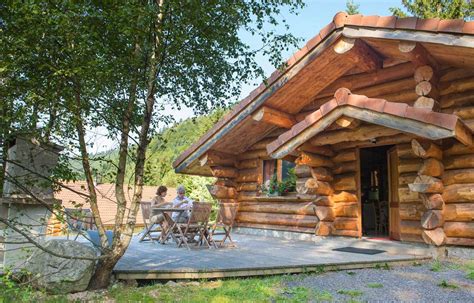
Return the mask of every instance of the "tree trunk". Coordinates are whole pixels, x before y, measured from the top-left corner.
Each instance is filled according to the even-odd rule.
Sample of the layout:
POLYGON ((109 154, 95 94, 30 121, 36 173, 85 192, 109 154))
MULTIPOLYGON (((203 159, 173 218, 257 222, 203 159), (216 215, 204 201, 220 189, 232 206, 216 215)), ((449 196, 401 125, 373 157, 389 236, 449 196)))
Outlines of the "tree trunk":
POLYGON ((96 266, 96 270, 92 278, 89 283, 88 289, 93 290, 102 289, 108 286, 110 282, 110 279, 113 269, 118 261, 125 251, 123 248, 120 255, 113 258, 108 258, 99 260, 96 266))
MULTIPOLYGON (((149 69, 147 77, 147 89, 144 113, 138 138, 137 154, 134 172, 135 173, 134 184, 134 193, 126 220, 127 224, 122 224, 118 230, 121 235, 120 239, 115 239, 111 250, 106 253, 108 257, 100 261, 88 286, 93 289, 101 289, 107 287, 110 281, 110 276, 115 265, 125 252, 129 245, 133 235, 138 211, 142 197, 144 179, 143 179, 147 148, 150 141, 148 137, 155 103, 156 84, 160 62, 164 61, 164 54, 160 54, 160 48, 161 42, 159 36, 161 25, 163 18, 163 4, 164 0, 158 0, 156 4, 158 7, 157 19, 153 21, 153 41, 149 55, 149 69)), ((99 230, 103 247, 107 247, 107 238, 104 231, 99 230)), ((99 212, 92 211, 98 216, 99 212)), ((99 223, 102 224, 99 216, 99 223)))

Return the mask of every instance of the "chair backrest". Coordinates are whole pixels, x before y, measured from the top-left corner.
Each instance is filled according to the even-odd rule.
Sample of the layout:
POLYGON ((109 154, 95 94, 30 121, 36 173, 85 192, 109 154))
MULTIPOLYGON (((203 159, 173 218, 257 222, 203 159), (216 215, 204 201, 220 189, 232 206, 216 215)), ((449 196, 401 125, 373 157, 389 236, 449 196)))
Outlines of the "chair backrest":
POLYGON ((66 217, 66 221, 68 226, 68 228, 76 230, 90 230, 94 229, 94 221, 91 209, 83 209, 69 208, 65 208, 66 217))
POLYGON ((140 204, 140 206, 142 214, 143 219, 145 223, 148 223, 150 218, 151 212, 151 202, 146 202, 142 201, 140 204))
POLYGON ((235 219, 238 209, 238 204, 236 203, 220 203, 219 211, 218 214, 216 222, 228 226, 232 226, 234 223, 235 219))
POLYGON ((189 223, 205 223, 209 221, 209 219, 211 212, 212 208, 212 204, 211 203, 201 202, 193 202, 193 204, 189 221, 189 223))

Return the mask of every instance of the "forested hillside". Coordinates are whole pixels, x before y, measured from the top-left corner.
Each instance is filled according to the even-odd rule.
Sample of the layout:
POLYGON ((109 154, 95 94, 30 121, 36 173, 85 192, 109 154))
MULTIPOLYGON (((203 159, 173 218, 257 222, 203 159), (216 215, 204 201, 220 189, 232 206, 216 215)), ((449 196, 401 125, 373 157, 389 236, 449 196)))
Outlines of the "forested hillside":
MULTIPOLYGON (((211 199, 205 185, 213 182, 213 178, 209 178, 176 174, 172 167, 172 163, 180 154, 218 121, 226 111, 223 110, 217 110, 209 115, 182 121, 163 131, 156 136, 150 144, 147 153, 147 160, 145 170, 145 185, 164 185, 170 187, 175 187, 182 183, 186 187, 192 198, 207 200, 211 199)), ((97 175, 102 182, 114 182, 115 175, 116 171, 114 165, 117 161, 117 151, 110 151, 110 152, 96 156, 96 162, 101 164, 95 166, 97 175)), ((127 167, 127 177, 129 181, 132 177, 133 167, 127 167)))

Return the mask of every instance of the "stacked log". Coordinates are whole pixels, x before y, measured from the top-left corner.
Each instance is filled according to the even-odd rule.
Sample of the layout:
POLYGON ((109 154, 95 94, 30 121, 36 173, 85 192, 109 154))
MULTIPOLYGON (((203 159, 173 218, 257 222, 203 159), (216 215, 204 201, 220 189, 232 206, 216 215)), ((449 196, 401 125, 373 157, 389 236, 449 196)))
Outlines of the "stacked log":
POLYGON ((320 236, 326 236, 330 235, 334 218, 332 204, 329 200, 329 196, 333 194, 334 190, 332 184, 333 176, 329 168, 333 167, 333 162, 328 156, 333 154, 332 150, 324 147, 319 147, 315 148, 305 147, 306 152, 302 150, 300 155, 295 161, 297 165, 295 169, 297 177, 297 192, 301 195, 311 195, 315 197, 314 210, 315 214, 318 219, 318 222, 315 227, 315 233, 320 236), (312 150, 312 152, 307 151, 312 150))
POLYGON ((446 244, 446 236, 444 230, 444 216, 443 212, 444 206, 444 202, 441 195, 444 189, 443 181, 439 177, 443 174, 444 166, 441 162, 442 158, 442 149, 431 141, 421 141, 414 138, 411 143, 414 154, 423 160, 423 164, 418 171, 418 175, 413 182, 409 184, 410 190, 419 194, 426 209, 421 215, 420 221, 423 229, 421 235, 425 243, 440 246, 446 244))
POLYGON ((445 203, 444 212, 444 230, 447 236, 446 243, 450 245, 457 245, 474 246, 474 230, 473 226, 474 218, 474 166, 470 160, 474 151, 474 146, 465 146, 459 143, 457 143, 444 150, 444 162, 446 170, 441 178, 445 186, 442 197, 445 203))
POLYGON ((235 180, 237 184, 236 188, 238 192, 238 200, 243 201, 251 199, 257 195, 261 189, 262 179, 262 172, 263 159, 267 159, 268 155, 266 152, 266 145, 274 140, 276 137, 267 137, 259 141, 253 145, 245 152, 239 155, 236 165, 238 169, 238 175, 235 180))
POLYGON ((333 219, 332 230, 331 235, 357 237, 360 235, 359 216, 359 205, 357 195, 356 196, 357 188, 356 174, 357 168, 357 156, 355 147, 348 149, 341 149, 332 159, 335 166, 332 185, 335 192, 328 199, 334 203, 332 207, 333 219))
MULTIPOLYGON (((474 228, 473 230, 474 215, 474 145, 467 146, 460 143, 456 143, 443 149, 443 163, 445 167, 445 171, 441 178, 444 185, 444 190, 442 194, 442 198, 445 204, 444 211, 444 231, 446 235, 446 244, 453 245, 474 246, 474 228)), ((442 112, 457 115, 474 132, 474 81, 473 74, 464 69, 455 69, 449 73, 453 76, 449 80, 445 74, 441 79, 439 88, 440 90, 440 106, 442 112)))
MULTIPOLYGON (((268 229, 308 233, 314 233, 315 228, 319 220, 315 213, 314 204, 306 199, 301 199, 278 197, 273 198, 259 197, 262 183, 263 161, 269 159, 265 149, 267 144, 275 140, 274 134, 269 135, 271 136, 261 140, 250 147, 248 151, 240 155, 236 165, 239 170, 238 176, 235 178, 238 195, 239 211, 236 218, 237 225, 242 227, 268 229)), ((303 185, 306 180, 312 178, 310 166, 300 165, 295 168, 295 172, 298 182, 297 186, 301 187, 301 180, 304 180, 303 185)))
POLYGON ((421 218, 426 209, 418 193, 410 190, 409 185, 410 184, 414 183, 418 175, 417 173, 423 164, 423 160, 416 155, 410 142, 408 143, 397 144, 398 167, 399 175, 399 185, 398 189, 399 203, 400 231, 400 239, 405 241, 424 242, 421 236, 422 230, 421 223, 421 218))
POLYGON ((439 96, 438 85, 438 77, 435 72, 432 66, 427 65, 423 65, 416 68, 414 74, 414 78, 416 83, 415 91, 418 97, 413 106, 419 108, 424 108, 434 110, 439 110, 439 104, 438 100, 439 96))
MULTIPOLYGON (((446 244, 451 245, 455 245, 474 246, 474 232, 472 226, 474 218, 473 210, 474 208, 474 145, 468 146, 458 143, 451 145, 443 151, 443 163, 445 167, 445 171, 442 177, 444 188, 442 195, 445 204, 444 213, 445 224, 444 225, 444 231, 446 235, 446 244)), ((456 76, 450 81, 441 82, 440 89, 440 105, 442 112, 457 115, 474 131, 474 109, 472 105, 474 101, 474 92, 473 75, 468 73, 464 70, 459 69, 452 73, 456 76)))
POLYGON ((210 169, 213 176, 217 179, 214 185, 207 187, 212 197, 216 199, 221 203, 235 203, 237 198, 236 179, 238 176, 239 172, 235 165, 235 156, 233 155, 217 151, 211 150, 201 157, 199 161, 201 166, 208 166, 210 169))

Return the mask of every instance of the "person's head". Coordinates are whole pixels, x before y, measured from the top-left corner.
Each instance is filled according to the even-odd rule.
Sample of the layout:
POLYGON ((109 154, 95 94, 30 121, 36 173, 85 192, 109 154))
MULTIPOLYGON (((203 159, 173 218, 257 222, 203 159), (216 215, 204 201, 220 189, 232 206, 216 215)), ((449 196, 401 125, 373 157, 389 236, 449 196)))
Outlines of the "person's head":
POLYGON ((167 193, 167 187, 165 186, 159 186, 157 190, 156 194, 161 197, 165 197, 167 193))
POLYGON ((183 197, 184 199, 185 193, 186 191, 184 186, 183 185, 179 185, 177 188, 177 193, 178 197, 182 199, 183 197))

